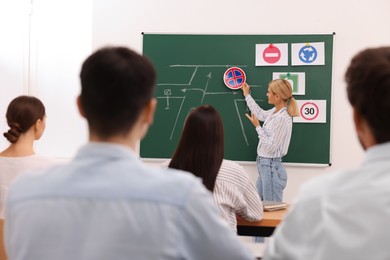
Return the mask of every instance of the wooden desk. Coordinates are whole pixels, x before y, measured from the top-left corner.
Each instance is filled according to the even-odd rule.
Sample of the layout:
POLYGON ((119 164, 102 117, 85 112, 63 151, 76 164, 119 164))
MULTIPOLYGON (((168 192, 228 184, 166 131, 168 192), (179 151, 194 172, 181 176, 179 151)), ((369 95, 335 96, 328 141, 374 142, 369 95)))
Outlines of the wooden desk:
POLYGON ((287 208, 283 210, 279 210, 268 212, 265 211, 262 220, 257 222, 253 222, 241 219, 237 220, 237 231, 238 235, 247 236, 256 236, 267 237, 271 236, 275 229, 280 223, 287 212, 287 208))

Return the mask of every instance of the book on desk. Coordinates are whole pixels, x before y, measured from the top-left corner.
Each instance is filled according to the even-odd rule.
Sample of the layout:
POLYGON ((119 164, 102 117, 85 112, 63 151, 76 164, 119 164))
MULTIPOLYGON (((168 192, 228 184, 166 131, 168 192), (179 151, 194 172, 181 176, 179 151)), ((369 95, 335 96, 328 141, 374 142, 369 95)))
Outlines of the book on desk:
POLYGON ((267 201, 262 201, 264 211, 271 211, 285 209, 287 208, 287 203, 283 202, 267 201))

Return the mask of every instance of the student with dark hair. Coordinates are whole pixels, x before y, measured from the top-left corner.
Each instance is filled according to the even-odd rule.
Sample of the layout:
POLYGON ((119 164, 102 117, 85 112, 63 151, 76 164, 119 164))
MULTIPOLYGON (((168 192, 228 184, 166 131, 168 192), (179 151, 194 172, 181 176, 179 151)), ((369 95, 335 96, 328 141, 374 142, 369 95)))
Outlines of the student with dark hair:
POLYGON ((303 186, 294 206, 278 229, 266 252, 264 259, 308 259, 312 260, 329 259, 390 259, 390 251, 387 244, 390 239, 389 224, 390 200, 390 95, 390 47, 384 47, 363 50, 352 59, 346 74, 347 92, 349 101, 352 107, 356 133, 363 148, 366 152, 364 162, 358 169, 321 177, 314 179, 303 186))
POLYGON ((145 135, 153 119, 157 99, 153 97, 155 85, 155 71, 148 59, 125 47, 106 47, 98 50, 88 57, 82 65, 81 74, 81 94, 77 101, 80 114, 87 119, 89 130, 89 143, 81 148, 74 159, 66 165, 54 168, 44 174, 24 177, 15 182, 10 191, 7 203, 7 215, 10 220, 6 222, 6 240, 7 250, 10 259, 54 259, 58 260, 81 259, 87 260, 104 259, 254 259, 249 250, 245 248, 229 229, 220 222, 217 208, 213 204, 212 197, 200 182, 190 174, 170 169, 158 169, 144 165, 135 152, 140 139, 145 135))
POLYGON ((7 148, 0 153, 0 219, 4 219, 4 205, 10 184, 14 181, 15 178, 27 170, 31 170, 43 168, 49 166, 50 162, 48 158, 35 154, 34 147, 34 142, 40 139, 45 129, 45 124, 46 118, 44 105, 38 98, 31 96, 19 96, 12 100, 9 105, 6 112, 6 117, 9 130, 2 135, 11 143, 7 148))
POLYGON ((256 189, 249 179, 248 175, 240 165, 230 160, 224 160, 224 138, 223 123, 218 111, 209 105, 204 105, 196 108, 190 113, 186 120, 180 141, 169 164, 169 167, 190 172, 196 176, 201 178, 203 183, 207 189, 213 192, 215 202, 219 209, 222 216, 227 222, 232 230, 236 231, 237 222, 236 214, 250 221, 257 221, 261 220, 263 213, 262 205, 256 189))
MULTIPOLYGON (((40 139, 45 129, 46 116, 45 112, 45 108, 43 104, 38 98, 31 96, 19 96, 12 100, 8 106, 6 113, 6 118, 9 130, 2 135, 11 143, 6 149, 0 152, 0 220, 5 219, 5 202, 11 183, 19 176, 23 174, 27 171, 42 169, 47 168, 55 163, 46 157, 36 154, 34 150, 34 144, 36 140, 40 139)), ((3 240, 3 236, 0 236, 0 259, 6 259, 3 240)), ((3 223, 5 222, 0 221, 0 234, 3 234, 3 223)))
POLYGON ((208 190, 213 191, 218 173, 224 157, 224 135, 222 119, 217 111, 211 105, 204 105, 206 106, 201 106, 191 111, 186 120, 179 143, 175 151, 169 164, 170 169, 171 168, 179 169, 193 173, 196 176, 201 178, 203 183, 208 190))

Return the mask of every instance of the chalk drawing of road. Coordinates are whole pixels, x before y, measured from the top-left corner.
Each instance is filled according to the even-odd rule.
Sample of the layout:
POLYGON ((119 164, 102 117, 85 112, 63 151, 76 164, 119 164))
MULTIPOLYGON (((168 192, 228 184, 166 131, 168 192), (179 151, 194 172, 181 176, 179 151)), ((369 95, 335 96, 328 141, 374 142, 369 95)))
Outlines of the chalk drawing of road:
MULTIPOLYGON (((169 65, 173 71, 180 70, 180 75, 187 75, 180 79, 170 80, 167 82, 157 84, 157 90, 156 97, 158 100, 158 109, 159 113, 163 113, 163 118, 171 118, 163 123, 170 127, 168 140, 174 139, 180 136, 181 129, 186 118, 192 109, 203 104, 211 104, 218 103, 223 105, 223 110, 229 109, 231 115, 220 115, 223 116, 229 116, 229 122, 233 118, 237 118, 237 125, 245 143, 249 146, 246 130, 244 126, 243 120, 248 120, 244 114, 249 112, 240 90, 232 90, 220 84, 223 83, 222 77, 226 69, 234 66, 244 68, 248 65, 169 65), (184 69, 187 73, 182 73, 184 69), (245 107, 245 111, 243 111, 242 107, 245 107), (212 102, 217 100, 219 102, 212 102)), ((251 88, 261 87, 256 85, 251 85, 251 88)), ((249 131, 255 131, 253 128, 249 131)))

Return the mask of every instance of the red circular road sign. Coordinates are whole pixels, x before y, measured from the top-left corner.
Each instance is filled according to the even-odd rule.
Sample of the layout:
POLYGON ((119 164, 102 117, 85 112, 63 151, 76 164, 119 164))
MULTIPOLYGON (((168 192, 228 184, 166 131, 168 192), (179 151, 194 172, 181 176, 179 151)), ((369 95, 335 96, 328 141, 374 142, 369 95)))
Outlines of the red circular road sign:
POLYGON ((301 106, 300 113, 301 117, 306 120, 310 121, 316 119, 319 114, 319 110, 318 106, 314 103, 310 102, 306 102, 301 106))
POLYGON ((237 89, 241 88, 241 86, 245 83, 246 79, 246 77, 245 73, 241 68, 235 67, 231 67, 225 71, 223 78, 225 85, 229 88, 234 90, 237 89))
POLYGON ((271 45, 264 49, 263 53, 263 57, 264 61, 271 64, 275 63, 279 61, 281 57, 281 53, 279 49, 275 46, 271 44, 271 45))

